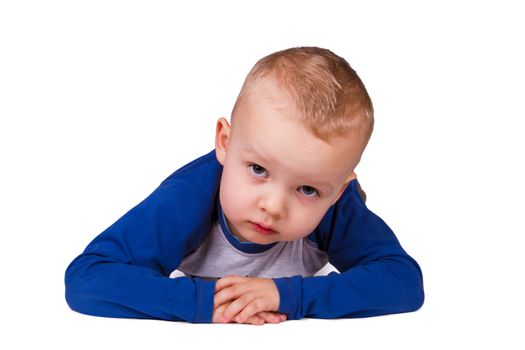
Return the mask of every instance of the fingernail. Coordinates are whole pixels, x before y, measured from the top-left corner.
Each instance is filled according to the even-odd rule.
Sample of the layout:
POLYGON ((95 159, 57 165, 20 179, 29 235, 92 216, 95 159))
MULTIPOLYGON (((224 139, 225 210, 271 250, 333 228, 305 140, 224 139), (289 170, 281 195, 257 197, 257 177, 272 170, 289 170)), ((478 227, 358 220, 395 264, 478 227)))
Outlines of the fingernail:
POLYGON ((280 315, 281 322, 282 320, 283 322, 286 318, 286 316, 284 315, 280 315))

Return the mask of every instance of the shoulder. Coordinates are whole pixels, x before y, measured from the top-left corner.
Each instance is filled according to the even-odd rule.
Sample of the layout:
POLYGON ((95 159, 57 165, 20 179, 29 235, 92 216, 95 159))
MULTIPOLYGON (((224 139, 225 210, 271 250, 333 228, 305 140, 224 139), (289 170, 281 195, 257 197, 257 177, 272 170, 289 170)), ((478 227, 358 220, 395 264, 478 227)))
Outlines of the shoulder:
POLYGON ((222 170, 222 166, 217 160, 215 154, 215 150, 210 152, 186 164, 174 172, 161 183, 161 186, 165 186, 170 184, 174 181, 183 179, 186 180, 195 180, 200 179, 200 180, 208 178, 213 179, 220 176, 222 170))
POLYGON ((361 190, 357 177, 350 181, 350 182, 337 202, 332 205, 325 214, 317 227, 307 238, 311 242, 323 250, 327 250, 330 243, 343 233, 343 228, 348 228, 355 219, 368 211, 361 190))
POLYGON ((213 151, 196 159, 180 168, 167 177, 142 204, 150 209, 154 208, 158 208, 170 216, 174 213, 178 213, 192 211, 206 211, 213 210, 222 172, 222 167, 215 157, 215 152, 213 151))
POLYGON ((351 220, 354 214, 368 210, 365 203, 365 199, 363 195, 362 190, 357 178, 350 181, 340 198, 328 210, 321 222, 326 221, 346 221, 351 220))

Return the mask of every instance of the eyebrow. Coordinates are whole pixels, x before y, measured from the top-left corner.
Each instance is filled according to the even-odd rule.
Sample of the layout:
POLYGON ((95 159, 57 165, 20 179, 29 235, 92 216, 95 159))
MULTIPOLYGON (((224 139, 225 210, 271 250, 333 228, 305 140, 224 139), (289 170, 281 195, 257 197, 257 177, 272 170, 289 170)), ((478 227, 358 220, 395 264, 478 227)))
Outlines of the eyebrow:
POLYGON ((266 162, 271 162, 274 161, 270 158, 264 156, 257 152, 256 150, 249 146, 245 146, 244 145, 243 150, 261 159, 266 162))
MULTIPOLYGON (((321 187, 326 189, 330 191, 334 191, 334 187, 331 184, 320 181, 314 181, 305 181, 307 184, 304 186, 311 186, 317 188, 321 187)), ((259 158, 263 161, 266 162, 271 162, 274 161, 270 158, 263 156, 256 151, 256 150, 249 146, 245 146, 244 145, 243 150, 259 158)))

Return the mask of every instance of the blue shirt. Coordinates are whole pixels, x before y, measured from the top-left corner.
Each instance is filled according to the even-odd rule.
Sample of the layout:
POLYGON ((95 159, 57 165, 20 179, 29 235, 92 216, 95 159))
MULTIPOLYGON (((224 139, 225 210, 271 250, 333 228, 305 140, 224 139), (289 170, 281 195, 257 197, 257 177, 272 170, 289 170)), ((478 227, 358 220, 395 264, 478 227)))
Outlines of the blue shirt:
MULTIPOLYGON (((169 279, 170 274, 179 267, 184 258, 195 252, 206 239, 218 217, 218 191, 222 169, 213 151, 176 170, 150 195, 95 238, 69 266, 65 273, 66 299, 72 309, 85 314, 110 317, 148 318, 194 322, 212 322, 215 281, 203 278, 184 276, 169 279)), ((424 300, 422 275, 418 264, 403 249, 387 224, 368 209, 358 193, 357 180, 353 180, 336 203, 331 206, 317 227, 307 238, 326 254, 330 263, 339 271, 323 276, 306 277, 299 275, 273 278, 279 292, 280 303, 278 312, 287 314, 289 320, 306 317, 319 318, 361 317, 413 311, 421 307, 424 300)), ((252 243, 250 248, 257 252, 264 248, 252 243)))

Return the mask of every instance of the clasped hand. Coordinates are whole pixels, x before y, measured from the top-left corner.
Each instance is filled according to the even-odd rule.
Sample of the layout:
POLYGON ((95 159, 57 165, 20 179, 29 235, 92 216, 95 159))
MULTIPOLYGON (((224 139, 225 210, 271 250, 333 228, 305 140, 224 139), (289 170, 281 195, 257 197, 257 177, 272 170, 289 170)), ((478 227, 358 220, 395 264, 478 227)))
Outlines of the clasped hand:
POLYGON ((227 323, 231 322, 261 325, 265 323, 278 323, 286 320, 286 315, 277 313, 279 306, 279 293, 274 281, 268 278, 244 277, 237 275, 230 275, 219 279, 216 283, 214 301, 214 310, 212 320, 215 323, 227 323))

